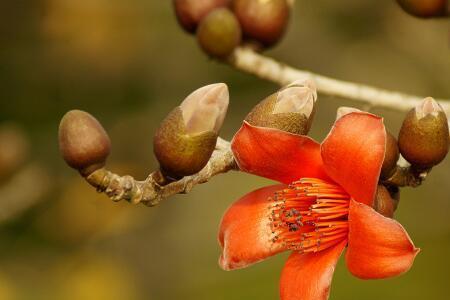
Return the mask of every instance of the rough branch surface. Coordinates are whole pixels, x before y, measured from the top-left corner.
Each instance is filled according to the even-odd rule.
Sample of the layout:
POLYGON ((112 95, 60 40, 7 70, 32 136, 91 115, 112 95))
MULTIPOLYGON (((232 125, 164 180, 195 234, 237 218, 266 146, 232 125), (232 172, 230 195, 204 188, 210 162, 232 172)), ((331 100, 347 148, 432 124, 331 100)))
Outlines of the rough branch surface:
POLYGON ((183 193, 188 193, 195 185, 205 183, 211 178, 218 174, 227 172, 231 170, 236 170, 237 168, 233 155, 230 148, 230 143, 220 138, 217 141, 216 149, 213 153, 208 163, 199 173, 185 177, 180 180, 161 186, 155 178, 153 173, 144 181, 136 181, 132 176, 120 176, 104 169, 99 169, 85 179, 100 192, 104 192, 114 201, 125 200, 134 203, 143 203, 149 206, 153 206, 165 199, 173 195, 183 193))

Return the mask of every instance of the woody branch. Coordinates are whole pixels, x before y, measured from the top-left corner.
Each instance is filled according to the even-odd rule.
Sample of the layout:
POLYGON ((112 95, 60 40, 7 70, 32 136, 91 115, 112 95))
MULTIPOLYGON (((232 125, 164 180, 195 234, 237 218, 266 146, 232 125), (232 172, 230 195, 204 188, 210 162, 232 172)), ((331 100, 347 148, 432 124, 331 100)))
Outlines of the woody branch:
POLYGON ((138 181, 130 176, 120 176, 102 168, 84 178, 100 192, 104 193, 114 201, 118 201, 125 200, 135 204, 142 203, 151 206, 155 206, 163 200, 176 194, 181 194, 190 192, 194 186, 200 184, 208 182, 211 178, 219 174, 234 170, 238 170, 228 141, 218 138, 216 148, 206 166, 199 172, 193 175, 184 177, 181 179, 162 186, 159 182, 160 172, 156 171, 149 175, 147 179, 143 181, 138 181))
MULTIPOLYGON (((313 80, 316 84, 318 92, 326 95, 349 99, 369 105, 373 107, 387 108, 399 111, 406 111, 417 105, 424 98, 422 97, 404 94, 396 91, 391 91, 377 88, 367 85, 344 81, 324 76, 307 71, 297 69, 255 52, 252 49, 244 47, 238 47, 228 61, 229 64, 238 70, 254 75, 262 79, 270 81, 283 86, 297 80, 309 79, 313 80)), ((436 99, 441 105, 447 114, 450 115, 450 100, 436 99)))

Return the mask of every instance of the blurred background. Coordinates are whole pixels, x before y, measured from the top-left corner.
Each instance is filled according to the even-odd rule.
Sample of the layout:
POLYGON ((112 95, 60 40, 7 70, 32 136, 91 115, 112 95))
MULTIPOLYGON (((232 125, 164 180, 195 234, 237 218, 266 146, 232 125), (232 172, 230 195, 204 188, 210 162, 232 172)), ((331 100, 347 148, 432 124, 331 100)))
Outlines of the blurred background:
MULTIPOLYGON (((210 183, 197 187, 188 195, 175 196, 154 208, 112 202, 106 196, 98 194, 73 170, 66 166, 58 153, 57 134, 59 120, 67 110, 76 108, 88 111, 101 121, 111 136, 114 149, 107 165, 112 171, 142 179, 158 166, 152 155, 152 134, 166 114, 196 88, 213 82, 225 82, 230 86, 231 102, 222 137, 230 139, 246 114, 257 102, 277 89, 275 85, 236 71, 209 59, 200 51, 194 39, 179 27, 173 13, 171 1, 131 0, 16 0, 0 2, 0 299, 262 299, 278 299, 279 275, 287 255, 281 255, 247 269, 230 272, 220 270, 217 263, 220 251, 216 236, 222 214, 232 201, 249 191, 266 184, 268 180, 234 172, 214 178, 210 183)), ((266 53, 294 66, 338 78, 419 95, 450 98, 450 57, 448 20, 420 20, 407 15, 392 1, 327 0, 321 1, 299 0, 295 7, 288 32, 282 42, 266 53)), ((341 259, 334 278, 331 299, 448 299, 448 271, 450 267, 450 158, 439 165, 421 188, 404 190, 396 217, 406 228, 418 247, 422 248, 411 271, 398 278, 380 281, 362 281, 352 277, 341 259)), ((356 105, 351 101, 319 95, 319 108, 311 135, 320 140, 327 134, 339 105, 356 105)), ((390 130, 397 134, 403 117, 402 113, 372 108, 372 112, 383 115, 390 130)))

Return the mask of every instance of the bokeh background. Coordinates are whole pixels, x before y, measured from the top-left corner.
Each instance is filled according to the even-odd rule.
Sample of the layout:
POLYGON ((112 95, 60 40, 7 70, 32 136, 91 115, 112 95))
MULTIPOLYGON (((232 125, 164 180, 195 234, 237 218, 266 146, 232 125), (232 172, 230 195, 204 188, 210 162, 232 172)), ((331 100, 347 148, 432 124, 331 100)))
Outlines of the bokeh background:
MULTIPOLYGON (((264 179, 234 172, 214 178, 210 183, 197 187, 188 195, 175 196, 154 208, 111 202, 106 196, 98 194, 62 161, 58 153, 57 132, 59 120, 66 111, 76 108, 89 111, 102 122, 112 138, 113 150, 107 166, 121 174, 130 174, 141 179, 157 167, 152 151, 152 135, 162 118, 188 94, 198 87, 215 82, 226 82, 230 87, 231 103, 222 136, 229 139, 238 128, 245 114, 260 100, 277 89, 275 85, 239 72, 209 59, 200 51, 194 39, 179 28, 173 14, 171 1, 139 0, 5 0, 0 2, 0 145, 0 260, 0 299, 197 299, 277 299, 279 274, 287 256, 281 255, 244 270, 229 272, 220 270, 217 263, 220 250, 215 237, 222 214, 232 201, 248 191, 269 183, 264 179)), ((334 77, 425 96, 450 98, 450 57, 448 20, 420 20, 407 15, 392 1, 327 0, 319 1, 299 0, 296 5, 285 39, 267 54, 295 66, 334 77)), ((433 170, 423 187, 404 190, 396 217, 406 227, 417 246, 422 248, 411 271, 398 278, 380 281, 362 281, 351 276, 341 259, 334 278, 331 299, 449 299, 450 239, 450 158, 433 170)), ((343 105, 353 105, 383 115, 390 130, 396 134, 404 114, 360 105, 347 100, 320 95, 318 113, 311 135, 319 140, 325 136, 335 117, 336 108, 343 105)))

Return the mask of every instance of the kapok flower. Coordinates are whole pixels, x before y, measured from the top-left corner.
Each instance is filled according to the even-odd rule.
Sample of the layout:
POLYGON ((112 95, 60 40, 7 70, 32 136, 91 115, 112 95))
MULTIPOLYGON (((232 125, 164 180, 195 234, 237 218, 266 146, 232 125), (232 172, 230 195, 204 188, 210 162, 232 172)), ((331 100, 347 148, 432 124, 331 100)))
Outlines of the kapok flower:
POLYGON ((220 266, 226 270, 242 268, 284 251, 293 250, 281 274, 280 291, 281 300, 322 300, 328 298, 333 272, 338 259, 347 245, 346 259, 347 267, 354 276, 364 279, 380 279, 399 275, 409 270, 419 249, 415 247, 404 228, 395 220, 382 216, 372 208, 381 169, 385 154, 386 134, 382 119, 374 115, 361 112, 353 112, 337 120, 327 138, 320 144, 306 136, 297 135, 270 128, 256 127, 245 122, 232 141, 232 151, 241 170, 278 181, 284 184, 265 187, 249 193, 236 202, 226 211, 220 226, 219 241, 223 251, 219 261, 220 266))

